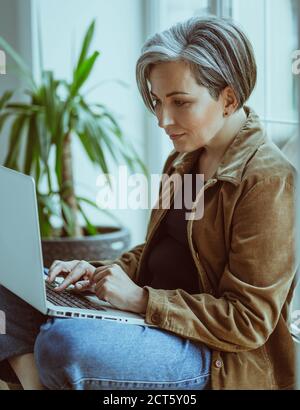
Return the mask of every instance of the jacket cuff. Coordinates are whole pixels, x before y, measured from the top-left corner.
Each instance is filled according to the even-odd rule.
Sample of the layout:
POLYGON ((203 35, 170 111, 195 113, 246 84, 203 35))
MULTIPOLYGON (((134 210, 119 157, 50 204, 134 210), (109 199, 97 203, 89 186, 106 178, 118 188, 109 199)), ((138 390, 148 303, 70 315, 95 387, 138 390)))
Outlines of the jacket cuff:
POLYGON ((162 328, 166 326, 168 311, 168 300, 166 296, 166 291, 161 289, 155 289, 149 286, 145 286, 142 288, 147 290, 149 295, 145 316, 145 321, 148 323, 162 328))
POLYGON ((88 263, 97 268, 103 266, 105 266, 110 265, 114 263, 114 260, 104 259, 103 260, 89 261, 87 261, 88 263))

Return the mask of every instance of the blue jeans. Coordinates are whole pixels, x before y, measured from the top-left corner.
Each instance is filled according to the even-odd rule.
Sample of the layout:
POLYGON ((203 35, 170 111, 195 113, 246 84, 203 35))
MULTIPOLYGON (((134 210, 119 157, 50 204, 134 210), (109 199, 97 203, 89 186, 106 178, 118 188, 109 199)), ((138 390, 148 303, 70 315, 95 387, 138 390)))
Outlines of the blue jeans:
POLYGON ((131 325, 102 320, 61 318, 51 318, 43 315, 28 304, 0 285, 0 309, 6 313, 6 335, 0 335, 0 378, 9 381, 16 381, 7 360, 14 356, 34 352, 35 358, 41 381, 47 389, 107 390, 138 389, 174 389, 201 390, 210 388, 210 374, 211 350, 206 346, 181 337, 171 332, 156 328, 140 325, 131 325))
POLYGON ((142 389, 177 389, 200 390, 209 388, 211 355, 210 350, 206 346, 198 344, 161 329, 138 325, 130 325, 102 320, 61 318, 52 318, 42 325, 34 347, 34 351, 36 362, 42 383, 49 389, 103 390, 142 389))

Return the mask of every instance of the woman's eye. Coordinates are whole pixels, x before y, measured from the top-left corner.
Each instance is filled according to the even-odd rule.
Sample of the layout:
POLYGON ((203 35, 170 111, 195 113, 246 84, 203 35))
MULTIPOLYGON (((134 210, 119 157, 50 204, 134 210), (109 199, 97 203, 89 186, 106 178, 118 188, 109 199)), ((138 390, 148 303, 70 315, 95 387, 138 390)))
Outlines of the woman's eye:
MULTIPOLYGON (((178 101, 180 100, 175 100, 174 102, 176 106, 180 107, 188 104, 188 102, 178 101)), ((155 108, 158 104, 160 104, 160 101, 155 99, 153 99, 153 104, 155 108)))
POLYGON ((183 105, 187 104, 187 102, 179 101, 175 101, 175 105, 179 106, 183 106, 183 105))

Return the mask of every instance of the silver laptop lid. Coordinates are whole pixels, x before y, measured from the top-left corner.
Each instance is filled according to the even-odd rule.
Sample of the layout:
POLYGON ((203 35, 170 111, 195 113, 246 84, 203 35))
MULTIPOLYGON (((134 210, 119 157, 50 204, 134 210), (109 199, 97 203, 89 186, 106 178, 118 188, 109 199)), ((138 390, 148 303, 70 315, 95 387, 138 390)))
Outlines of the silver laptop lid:
POLYGON ((15 294, 43 313, 47 313, 45 289, 43 274, 43 264, 36 197, 35 182, 33 178, 0 165, 0 283, 15 294))

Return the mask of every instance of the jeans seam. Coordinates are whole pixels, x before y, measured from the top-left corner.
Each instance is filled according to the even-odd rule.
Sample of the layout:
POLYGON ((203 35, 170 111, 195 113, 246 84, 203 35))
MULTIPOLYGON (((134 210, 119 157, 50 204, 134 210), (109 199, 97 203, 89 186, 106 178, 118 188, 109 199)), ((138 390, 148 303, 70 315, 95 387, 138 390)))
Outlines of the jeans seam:
MULTIPOLYGON (((75 381, 71 383, 73 387, 74 386, 80 383, 89 381, 100 382, 105 382, 118 384, 123 383, 137 384, 148 385, 160 385, 158 384, 167 385, 178 385, 188 383, 188 384, 192 384, 210 376, 210 373, 208 373, 189 379, 183 379, 179 381, 152 381, 130 380, 124 380, 108 379, 100 378, 84 377, 75 381)), ((63 385, 62 389, 71 385, 67 383, 63 385)))

